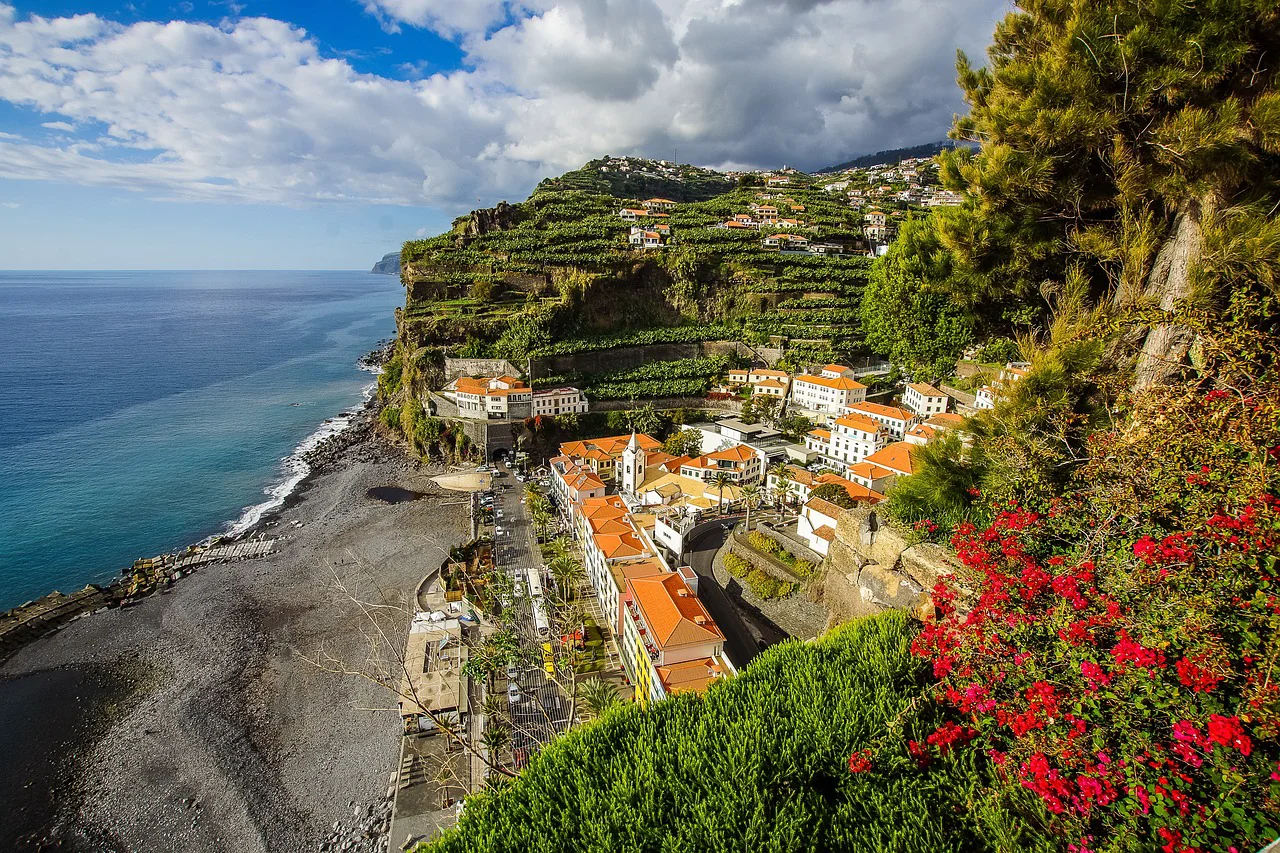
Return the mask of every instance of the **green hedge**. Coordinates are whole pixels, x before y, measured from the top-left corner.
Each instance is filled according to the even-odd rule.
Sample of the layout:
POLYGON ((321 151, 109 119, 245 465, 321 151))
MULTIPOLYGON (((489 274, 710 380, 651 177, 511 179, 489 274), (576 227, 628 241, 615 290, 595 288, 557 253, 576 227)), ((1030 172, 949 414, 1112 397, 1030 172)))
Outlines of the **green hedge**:
POLYGON ((898 738, 885 736, 894 720, 907 720, 905 737, 923 740, 937 723, 931 703, 921 703, 914 715, 907 710, 921 693, 923 671, 908 649, 914 630, 901 613, 888 613, 842 626, 812 645, 792 640, 763 652, 740 676, 714 683, 706 696, 684 694, 646 708, 627 704, 560 738, 535 757, 518 779, 469 798, 459 824, 435 843, 418 848, 429 853, 649 851, 812 851, 899 851, 915 853, 961 853, 993 850, 968 811, 981 781, 970 762, 940 761, 918 770, 898 738), (874 772, 853 774, 846 768, 851 752, 878 745, 874 772))

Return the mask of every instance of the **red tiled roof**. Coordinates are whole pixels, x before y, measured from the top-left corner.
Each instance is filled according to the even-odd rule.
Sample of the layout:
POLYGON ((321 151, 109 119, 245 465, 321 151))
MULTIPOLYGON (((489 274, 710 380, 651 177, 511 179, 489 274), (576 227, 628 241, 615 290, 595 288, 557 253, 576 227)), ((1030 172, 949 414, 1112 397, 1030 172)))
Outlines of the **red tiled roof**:
POLYGON ((628 580, 628 587, 650 630, 653 641, 662 649, 671 647, 724 640, 723 635, 698 598, 688 587, 678 573, 672 572, 657 576, 628 580))

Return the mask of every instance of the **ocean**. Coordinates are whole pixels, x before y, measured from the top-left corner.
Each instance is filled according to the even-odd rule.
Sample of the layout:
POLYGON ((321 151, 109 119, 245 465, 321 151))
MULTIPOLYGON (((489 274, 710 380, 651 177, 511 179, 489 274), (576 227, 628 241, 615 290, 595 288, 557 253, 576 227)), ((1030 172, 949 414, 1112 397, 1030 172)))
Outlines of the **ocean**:
POLYGON ((395 333, 393 310, 404 298, 396 277, 357 272, 201 271, 200 272, 0 272, 0 611, 57 589, 66 592, 110 580, 135 559, 175 550, 214 534, 242 529, 271 507, 278 506, 306 472, 294 454, 345 425, 342 413, 359 406, 375 378, 357 365, 358 358, 395 333))

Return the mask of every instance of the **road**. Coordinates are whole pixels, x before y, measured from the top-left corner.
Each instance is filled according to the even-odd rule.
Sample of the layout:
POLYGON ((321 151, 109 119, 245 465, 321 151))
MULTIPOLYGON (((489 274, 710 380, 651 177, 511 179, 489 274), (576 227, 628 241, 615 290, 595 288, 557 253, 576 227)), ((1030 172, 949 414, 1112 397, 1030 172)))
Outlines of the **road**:
MULTIPOLYGON (((522 499, 524 495, 523 484, 516 481, 504 463, 496 468, 505 476, 495 477, 495 523, 502 533, 495 536, 495 564, 520 581, 526 595, 517 599, 518 618, 516 623, 522 646, 532 660, 541 661, 541 639, 537 636, 528 591, 528 568, 536 565, 541 572, 542 562, 533 527, 522 499), (502 518, 497 518, 497 511, 502 511, 502 518)), ((513 724, 512 748, 529 755, 569 728, 569 703, 556 683, 546 678, 539 664, 520 668, 516 682, 520 686, 521 699, 510 707, 513 724)))
POLYGON ((687 563, 699 575, 698 596, 726 637, 726 652, 737 669, 743 668, 763 649, 787 638, 786 634, 772 625, 753 620, 730 601, 730 594, 717 582, 712 569, 713 559, 729 534, 721 526, 715 526, 689 541, 685 557, 687 563))

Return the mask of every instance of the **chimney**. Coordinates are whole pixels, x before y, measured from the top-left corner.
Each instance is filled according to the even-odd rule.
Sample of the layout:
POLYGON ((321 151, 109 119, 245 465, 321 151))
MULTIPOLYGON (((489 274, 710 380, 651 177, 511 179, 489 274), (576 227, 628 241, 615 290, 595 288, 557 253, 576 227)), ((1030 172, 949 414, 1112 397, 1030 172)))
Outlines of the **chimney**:
POLYGON ((694 617, 695 624, 701 626, 705 625, 707 620, 703 615, 698 615, 694 617))
POLYGON ((678 592, 679 597, 684 598, 688 597, 688 589, 681 588, 678 592))

